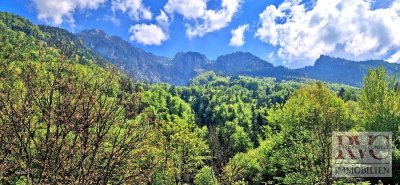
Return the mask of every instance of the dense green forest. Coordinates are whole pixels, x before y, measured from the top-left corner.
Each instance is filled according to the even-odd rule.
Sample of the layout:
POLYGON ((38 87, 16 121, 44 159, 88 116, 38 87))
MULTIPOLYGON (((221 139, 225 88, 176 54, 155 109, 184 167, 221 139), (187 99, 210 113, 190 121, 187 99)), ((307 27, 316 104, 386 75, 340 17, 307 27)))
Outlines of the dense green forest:
POLYGON ((190 86, 173 86, 166 84, 149 84, 135 81, 106 62, 84 46, 72 34, 60 29, 34 25, 25 19, 8 13, 0 13, 0 143, 0 184, 190 184, 201 185, 234 184, 373 184, 381 180, 386 184, 400 182, 400 142, 399 138, 400 114, 400 90, 396 76, 389 76, 383 68, 370 70, 365 78, 361 89, 344 85, 327 83, 304 79, 295 81, 277 81, 273 78, 255 78, 243 76, 221 76, 213 72, 207 72, 191 80, 190 86), (392 131, 395 145, 393 155, 393 178, 331 178, 329 145, 333 131, 392 131))

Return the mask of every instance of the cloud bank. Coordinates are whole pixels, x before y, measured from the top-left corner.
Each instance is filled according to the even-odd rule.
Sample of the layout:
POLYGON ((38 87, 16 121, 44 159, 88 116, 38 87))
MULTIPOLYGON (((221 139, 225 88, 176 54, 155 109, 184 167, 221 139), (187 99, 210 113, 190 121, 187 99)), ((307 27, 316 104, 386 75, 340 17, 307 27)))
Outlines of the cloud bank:
POLYGON ((187 20, 191 20, 195 23, 186 23, 186 33, 187 37, 191 38, 196 37, 201 37, 208 33, 216 31, 226 27, 232 20, 235 14, 237 13, 242 2, 241 0, 222 0, 221 4, 221 8, 219 10, 207 9, 207 0, 169 0, 164 8, 167 13, 171 14, 176 13, 181 15, 187 20))
POLYGON ((312 65, 317 58, 322 54, 343 57, 351 59, 362 60, 373 58, 380 58, 385 57, 390 50, 396 50, 400 49, 400 30, 397 25, 400 25, 400 0, 395 1, 387 7, 376 9, 372 9, 373 1, 367 0, 319 0, 315 2, 314 6, 309 9, 299 0, 287 0, 278 6, 270 5, 259 15, 261 27, 257 30, 255 36, 261 40, 278 48, 278 56, 285 61, 287 66, 292 67, 302 67, 308 65, 312 65))
POLYGON ((49 23, 57 26, 61 24, 66 20, 74 27, 74 22, 73 13, 77 10, 96 9, 107 0, 32 0, 35 5, 38 15, 38 19, 49 23))

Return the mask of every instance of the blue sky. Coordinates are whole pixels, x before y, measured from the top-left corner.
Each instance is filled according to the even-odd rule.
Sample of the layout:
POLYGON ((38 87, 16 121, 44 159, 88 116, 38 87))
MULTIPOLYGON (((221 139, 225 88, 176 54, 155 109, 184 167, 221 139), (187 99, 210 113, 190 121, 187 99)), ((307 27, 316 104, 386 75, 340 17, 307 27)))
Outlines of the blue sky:
POLYGON ((87 29, 98 28, 111 35, 117 35, 128 41, 135 46, 162 56, 173 57, 178 51, 195 51, 206 54, 209 59, 215 59, 220 55, 238 51, 248 51, 276 65, 283 65, 294 68, 312 65, 319 55, 324 54, 356 60, 377 59, 383 59, 392 62, 400 62, 400 31, 396 25, 400 25, 400 0, 332 0, 311 0, 305 1, 293 0, 144 0, 6 0, 0 2, 0 10, 14 13, 27 18, 37 24, 44 24, 62 27, 74 33, 87 29))

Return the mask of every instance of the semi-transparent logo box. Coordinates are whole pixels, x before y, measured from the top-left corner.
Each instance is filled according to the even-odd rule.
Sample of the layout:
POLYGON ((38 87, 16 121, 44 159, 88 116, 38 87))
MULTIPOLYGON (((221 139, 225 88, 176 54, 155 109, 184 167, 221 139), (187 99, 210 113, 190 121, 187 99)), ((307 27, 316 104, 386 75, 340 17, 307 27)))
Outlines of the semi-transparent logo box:
POLYGON ((332 177, 392 177, 392 132, 334 132, 332 136, 332 177))

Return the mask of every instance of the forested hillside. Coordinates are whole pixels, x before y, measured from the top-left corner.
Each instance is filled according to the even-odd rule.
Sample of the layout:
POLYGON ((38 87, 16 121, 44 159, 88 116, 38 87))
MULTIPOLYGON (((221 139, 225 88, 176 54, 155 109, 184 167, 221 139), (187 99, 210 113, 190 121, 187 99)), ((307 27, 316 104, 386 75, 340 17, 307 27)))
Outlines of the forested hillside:
POLYGON ((174 86, 162 83, 152 84, 135 81, 81 44, 75 35, 61 29, 34 25, 25 19, 8 13, 0 13, 0 109, 0 184, 188 184, 202 185, 233 184, 364 184, 381 182, 393 184, 400 181, 400 152, 399 148, 400 104, 400 90, 397 77, 388 74, 384 68, 369 70, 360 88, 305 79, 287 80, 277 80, 273 78, 257 78, 245 76, 225 76, 210 72, 205 72, 190 81, 189 86, 174 86), (392 131, 395 145, 393 155, 393 178, 331 178, 329 149, 332 131, 392 131))

